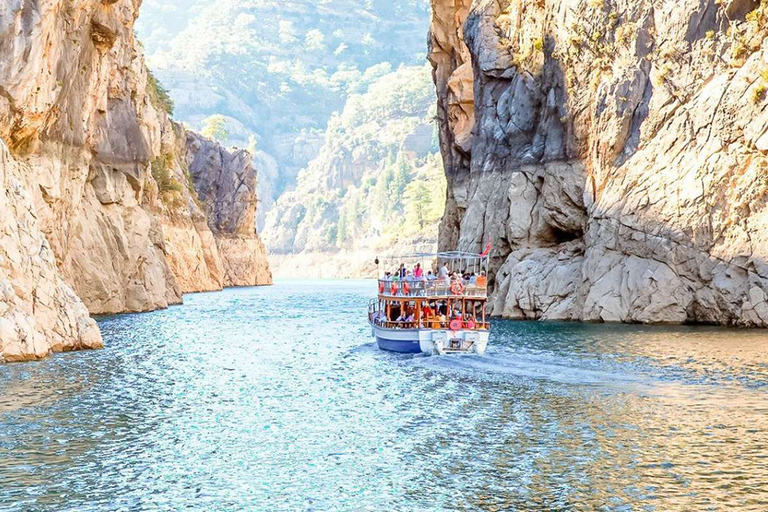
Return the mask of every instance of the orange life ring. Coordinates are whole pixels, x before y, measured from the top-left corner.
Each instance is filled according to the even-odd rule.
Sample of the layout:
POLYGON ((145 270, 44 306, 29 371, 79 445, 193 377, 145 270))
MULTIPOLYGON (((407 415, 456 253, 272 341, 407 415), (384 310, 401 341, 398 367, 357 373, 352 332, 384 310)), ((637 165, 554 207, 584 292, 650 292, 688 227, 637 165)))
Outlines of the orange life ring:
POLYGON ((450 286, 450 290, 452 294, 456 295, 460 295, 462 294, 464 290, 464 286, 461 282, 457 281, 454 281, 450 286))
POLYGON ((454 319, 449 323, 450 330, 455 331, 461 330, 462 323, 459 319, 454 319))
POLYGON ((403 290, 405 295, 409 295, 410 293, 410 285, 409 287, 408 283, 403 283, 403 290))
POLYGON ((393 282, 390 289, 391 291, 391 295, 396 295, 397 291, 397 284, 393 282))
POLYGON ((380 282, 379 285, 379 294, 383 294, 384 292, 385 287, 383 282, 380 282))

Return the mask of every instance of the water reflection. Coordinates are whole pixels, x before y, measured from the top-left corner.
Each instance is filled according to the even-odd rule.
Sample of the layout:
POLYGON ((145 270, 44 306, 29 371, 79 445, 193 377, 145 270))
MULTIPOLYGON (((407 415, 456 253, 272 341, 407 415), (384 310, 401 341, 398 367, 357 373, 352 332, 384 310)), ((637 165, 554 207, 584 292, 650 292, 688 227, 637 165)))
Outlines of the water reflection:
POLYGON ((41 363, 0 366, 0 508, 9 510, 164 509, 230 510, 253 509, 442 510, 630 509, 681 510, 768 508, 768 398, 768 335, 762 331, 739 331, 694 327, 657 328, 653 327, 497 322, 486 357, 434 358, 389 355, 372 347, 364 317, 366 298, 375 287, 363 282, 289 282, 267 289, 245 289, 189 296, 185 307, 142 315, 124 315, 100 320, 108 348, 97 352, 62 354, 41 363))

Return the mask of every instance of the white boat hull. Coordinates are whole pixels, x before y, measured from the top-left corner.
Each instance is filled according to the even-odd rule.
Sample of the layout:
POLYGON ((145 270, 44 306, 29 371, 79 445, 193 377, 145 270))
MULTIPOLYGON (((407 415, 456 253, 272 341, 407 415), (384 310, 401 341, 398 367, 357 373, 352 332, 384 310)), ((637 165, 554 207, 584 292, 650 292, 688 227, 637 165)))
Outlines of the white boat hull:
POLYGON ((456 354, 472 354, 483 355, 488 344, 489 332, 482 330, 461 330, 457 331, 430 329, 390 329, 373 325, 372 332, 380 349, 404 353, 423 353, 433 355, 456 354))

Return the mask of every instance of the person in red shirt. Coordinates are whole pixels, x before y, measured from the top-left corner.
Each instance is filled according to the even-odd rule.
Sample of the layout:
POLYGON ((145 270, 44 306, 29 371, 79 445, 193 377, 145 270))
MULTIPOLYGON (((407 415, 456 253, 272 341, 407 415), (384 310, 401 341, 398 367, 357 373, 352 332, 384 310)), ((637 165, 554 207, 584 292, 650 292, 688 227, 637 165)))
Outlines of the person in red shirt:
POLYGON ((420 265, 420 263, 417 263, 413 271, 414 277, 420 280, 423 274, 423 271, 420 265))

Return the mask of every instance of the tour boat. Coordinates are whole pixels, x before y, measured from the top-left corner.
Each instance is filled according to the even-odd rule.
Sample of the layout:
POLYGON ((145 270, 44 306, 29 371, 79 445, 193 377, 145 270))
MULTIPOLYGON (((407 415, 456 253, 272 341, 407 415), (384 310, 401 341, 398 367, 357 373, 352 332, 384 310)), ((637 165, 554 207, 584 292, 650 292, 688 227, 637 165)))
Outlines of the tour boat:
POLYGON ((378 298, 370 301, 368 317, 377 346, 383 350, 404 353, 424 353, 432 355, 457 354, 484 354, 489 339, 490 325, 486 318, 488 248, 485 253, 477 254, 457 251, 414 255, 406 259, 431 262, 437 262, 436 278, 429 279, 412 276, 378 279, 378 298), (473 275, 468 279, 462 279, 457 272, 473 275))

